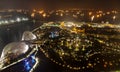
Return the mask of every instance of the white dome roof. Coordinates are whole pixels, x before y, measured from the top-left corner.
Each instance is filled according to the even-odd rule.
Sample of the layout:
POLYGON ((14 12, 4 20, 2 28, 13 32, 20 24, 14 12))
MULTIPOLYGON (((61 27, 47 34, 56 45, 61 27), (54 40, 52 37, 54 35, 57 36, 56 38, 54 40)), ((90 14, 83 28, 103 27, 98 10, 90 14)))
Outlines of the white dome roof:
POLYGON ((5 46, 3 50, 2 55, 1 55, 1 58, 6 58, 6 57, 9 57, 9 56, 14 58, 18 57, 19 55, 26 53, 28 51, 29 47, 25 42, 14 42, 9 44, 5 46), (13 55, 13 56, 10 56, 10 55, 13 55), (14 56, 16 56, 14 57, 14 56))
POLYGON ((33 33, 29 31, 26 31, 23 33, 22 40, 32 40, 36 39, 36 37, 33 33))

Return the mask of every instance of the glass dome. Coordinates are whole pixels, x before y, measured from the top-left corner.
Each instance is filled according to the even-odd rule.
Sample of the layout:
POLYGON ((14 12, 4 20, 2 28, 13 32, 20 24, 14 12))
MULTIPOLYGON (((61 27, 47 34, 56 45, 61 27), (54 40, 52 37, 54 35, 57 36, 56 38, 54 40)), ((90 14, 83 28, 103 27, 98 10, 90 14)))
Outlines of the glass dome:
POLYGON ((25 31, 22 36, 22 40, 28 41, 26 40, 32 40, 36 39, 36 37, 33 33, 29 31, 25 31))
POLYGON ((16 58, 21 55, 27 52, 29 48, 29 46, 24 42, 12 42, 14 43, 9 43, 9 44, 5 46, 2 52, 1 58, 7 58, 5 57, 10 58, 8 57, 12 58, 16 58))

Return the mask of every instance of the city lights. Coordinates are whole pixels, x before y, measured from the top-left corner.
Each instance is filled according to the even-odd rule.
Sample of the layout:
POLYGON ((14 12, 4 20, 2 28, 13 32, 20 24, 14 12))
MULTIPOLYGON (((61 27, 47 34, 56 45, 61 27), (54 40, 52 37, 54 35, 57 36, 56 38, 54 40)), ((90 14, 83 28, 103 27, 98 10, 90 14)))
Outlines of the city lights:
MULTIPOLYGON (((62 1, 58 3, 56 1, 54 6, 54 1, 49 1, 45 4, 44 0, 40 3, 34 4, 34 1, 32 1, 33 5, 35 5, 35 7, 29 6, 25 6, 27 7, 25 8, 30 7, 29 9, 20 9, 16 8, 10 9, 0 9, 0 43, 1 49, 0 68, 0 72, 116 72, 120 70, 120 10, 116 8, 111 7, 112 2, 111 0, 109 3, 111 5, 110 7, 107 3, 109 2, 106 1, 100 3, 99 1, 95 3, 94 1, 86 3, 87 4, 79 4, 82 3, 76 0, 76 4, 71 4, 75 2, 72 0, 70 0, 70 3, 66 1, 62 2, 62 1), (86 7, 90 4, 89 3, 93 3, 89 8, 86 7), (103 9, 99 7, 109 7, 110 8, 105 8, 103 9), (84 5, 85 8, 79 8, 83 6, 78 5, 84 5), (72 8, 68 8, 66 7, 71 7, 72 5, 72 8), (93 5, 96 8, 92 8, 93 5), (49 9, 46 7, 49 6, 49 9), (102 4, 103 6, 100 5, 102 4), (41 8, 38 7, 40 6, 41 8)), ((114 3, 112 4, 116 4, 118 3, 114 3)), ((26 5, 25 3, 23 7, 26 5)))

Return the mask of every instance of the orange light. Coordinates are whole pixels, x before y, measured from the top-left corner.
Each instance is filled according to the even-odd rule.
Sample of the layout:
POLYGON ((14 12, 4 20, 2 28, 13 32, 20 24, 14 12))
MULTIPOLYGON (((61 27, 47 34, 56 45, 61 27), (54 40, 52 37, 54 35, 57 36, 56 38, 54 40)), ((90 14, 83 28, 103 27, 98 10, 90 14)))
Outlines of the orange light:
POLYGON ((42 10, 38 12, 41 14, 44 13, 44 10, 42 10))
POLYGON ((105 63, 104 65, 105 69, 107 66, 105 63))
POLYGON ((113 20, 117 19, 116 18, 116 16, 113 16, 113 20))
POLYGON ((97 15, 97 18, 101 17, 99 16, 101 15, 97 15))
POLYGON ((35 13, 33 13, 32 12, 31 17, 34 17, 35 15, 35 13))
POLYGON ((96 16, 92 16, 91 19, 91 21, 93 21, 95 17, 96 16))
POLYGON ((92 12, 89 12, 89 16, 92 15, 92 12))
POLYGON ((34 10, 33 8, 33 12, 36 12, 35 8, 34 10))
POLYGON ((46 17, 46 13, 45 14, 44 12, 43 17, 46 17))
POLYGON ((60 16, 63 16, 63 13, 61 13, 60 16))

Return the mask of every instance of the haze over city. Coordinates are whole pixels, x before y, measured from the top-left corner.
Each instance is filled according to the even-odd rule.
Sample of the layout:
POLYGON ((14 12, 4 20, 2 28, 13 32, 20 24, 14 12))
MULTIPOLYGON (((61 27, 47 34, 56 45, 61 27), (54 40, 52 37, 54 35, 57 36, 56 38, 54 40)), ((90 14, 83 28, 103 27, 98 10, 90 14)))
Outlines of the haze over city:
POLYGON ((19 0, 21 1, 17 0, 11 0, 13 1, 5 0, 0 0, 0 7, 1 9, 10 8, 17 9, 15 8, 28 9, 33 9, 31 8, 40 9, 57 9, 72 8, 78 8, 87 9, 85 8, 89 9, 87 8, 94 9, 120 9, 119 2, 120 4, 120 1, 118 0, 19 0))

